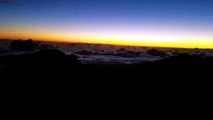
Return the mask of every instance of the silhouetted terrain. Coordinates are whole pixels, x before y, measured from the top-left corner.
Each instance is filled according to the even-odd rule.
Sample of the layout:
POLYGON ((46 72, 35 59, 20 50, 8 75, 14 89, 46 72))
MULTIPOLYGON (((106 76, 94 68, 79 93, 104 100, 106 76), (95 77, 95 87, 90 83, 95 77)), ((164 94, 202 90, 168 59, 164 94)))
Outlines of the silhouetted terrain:
POLYGON ((186 54, 207 57, 212 57, 213 55, 213 49, 201 49, 197 48, 193 49, 177 48, 169 48, 149 47, 131 46, 113 45, 101 44, 71 43, 49 42, 43 42, 33 41, 32 39, 24 40, 16 40, 0 39, 0 56, 4 55, 17 54, 30 53, 37 52, 42 50, 51 49, 57 49, 61 51, 67 55, 76 55, 78 58, 82 63, 91 64, 110 65, 114 64, 116 65, 121 64, 119 65, 126 64, 138 64, 140 63, 153 61, 163 59, 167 57, 174 56, 181 54, 186 54))
POLYGON ((118 118, 134 119, 138 118, 145 119, 173 119, 196 119, 201 120, 212 119, 213 98, 212 95, 213 88, 212 79, 213 58, 207 57, 192 56, 184 54, 163 59, 163 60, 132 65, 95 65, 83 64, 73 55, 66 55, 58 50, 46 50, 34 53, 28 53, 20 55, 9 55, 0 57, 0 82, 1 96, 0 103, 2 109, 0 119, 5 120, 14 120, 18 119, 23 120, 58 119, 73 119, 76 117, 79 119, 87 118, 98 119, 109 118, 118 118))

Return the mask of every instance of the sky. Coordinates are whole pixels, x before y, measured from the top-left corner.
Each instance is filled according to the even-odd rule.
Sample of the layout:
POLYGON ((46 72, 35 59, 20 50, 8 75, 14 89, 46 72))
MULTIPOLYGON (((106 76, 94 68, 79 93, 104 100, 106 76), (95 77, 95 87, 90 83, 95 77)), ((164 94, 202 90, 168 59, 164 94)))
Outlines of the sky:
POLYGON ((0 0, 0 38, 17 39, 29 39, 68 42, 78 42, 95 43, 114 44, 145 46, 176 47, 195 48, 213 48, 213 5, 213 0, 0 0))

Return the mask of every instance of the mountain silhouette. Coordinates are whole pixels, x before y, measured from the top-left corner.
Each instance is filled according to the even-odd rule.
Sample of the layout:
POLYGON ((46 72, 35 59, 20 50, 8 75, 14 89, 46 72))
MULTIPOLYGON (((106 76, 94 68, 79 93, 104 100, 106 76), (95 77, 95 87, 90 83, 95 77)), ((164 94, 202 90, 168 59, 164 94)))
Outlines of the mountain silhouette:
POLYGON ((213 87, 212 89, 211 69, 213 66, 213 58, 209 57, 205 57, 191 56, 186 54, 182 54, 156 61, 132 65, 96 65, 82 64, 75 55, 66 55, 60 50, 46 50, 34 53, 30 53, 19 55, 14 55, 0 56, 1 98, 1 108, 5 110, 1 112, 3 119, 12 120, 16 119, 25 120, 34 119, 32 120, 43 119, 74 119, 75 117, 82 118, 125 118, 129 119, 144 118, 154 119, 159 118, 170 119, 200 119, 212 119, 211 113, 213 104, 212 105, 213 96, 212 98, 213 87))

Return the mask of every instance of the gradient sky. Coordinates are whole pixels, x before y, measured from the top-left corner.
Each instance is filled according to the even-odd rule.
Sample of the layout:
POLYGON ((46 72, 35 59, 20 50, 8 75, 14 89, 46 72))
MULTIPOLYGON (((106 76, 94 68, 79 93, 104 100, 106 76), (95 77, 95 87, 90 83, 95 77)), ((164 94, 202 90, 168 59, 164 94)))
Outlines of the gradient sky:
POLYGON ((186 47, 213 48, 213 0, 0 0, 0 38, 21 39, 26 39, 30 38, 38 40, 48 40, 63 41, 78 42, 101 43, 135 45, 141 45, 169 47, 186 47))

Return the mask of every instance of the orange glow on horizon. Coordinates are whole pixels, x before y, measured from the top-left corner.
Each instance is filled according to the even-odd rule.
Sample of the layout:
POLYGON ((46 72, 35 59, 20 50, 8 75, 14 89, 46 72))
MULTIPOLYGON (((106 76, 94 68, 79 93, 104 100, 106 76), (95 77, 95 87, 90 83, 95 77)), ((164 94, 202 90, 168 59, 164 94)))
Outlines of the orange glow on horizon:
POLYGON ((144 36, 145 37, 138 36, 130 37, 132 36, 125 35, 109 36, 111 37, 105 36, 100 36, 96 37, 90 36, 72 35, 68 34, 63 34, 57 35, 59 34, 33 33, 29 34, 29 33, 20 32, 18 33, 13 33, 15 34, 9 33, 5 33, 1 34, 0 38, 13 39, 30 39, 42 41, 64 42, 69 42, 88 43, 108 44, 122 45, 133 46, 144 46, 161 47, 165 47, 184 48, 213 48, 213 42, 198 40, 183 39, 179 38, 166 37, 162 37, 144 36))

